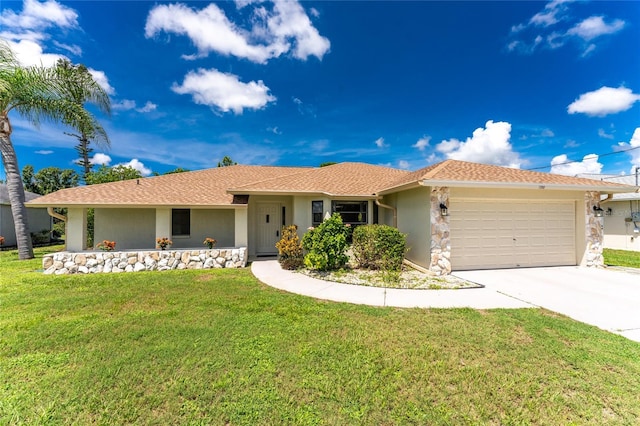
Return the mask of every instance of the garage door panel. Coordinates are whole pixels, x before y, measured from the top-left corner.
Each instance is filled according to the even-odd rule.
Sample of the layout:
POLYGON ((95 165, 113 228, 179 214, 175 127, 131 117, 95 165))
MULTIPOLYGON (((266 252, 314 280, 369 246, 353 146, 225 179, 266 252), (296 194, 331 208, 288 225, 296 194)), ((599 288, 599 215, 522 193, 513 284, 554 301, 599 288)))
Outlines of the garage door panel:
POLYGON ((492 202, 472 200, 451 200, 450 201, 451 249, 453 270, 541 266, 576 265, 575 246, 575 206, 573 202, 513 200, 492 202))

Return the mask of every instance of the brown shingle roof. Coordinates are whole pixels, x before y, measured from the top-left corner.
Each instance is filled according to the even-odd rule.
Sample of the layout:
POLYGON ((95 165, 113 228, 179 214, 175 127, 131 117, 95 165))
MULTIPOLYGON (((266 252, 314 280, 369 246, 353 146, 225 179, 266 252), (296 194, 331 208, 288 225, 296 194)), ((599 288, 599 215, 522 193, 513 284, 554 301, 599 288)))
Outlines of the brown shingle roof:
POLYGON ((528 186, 535 185, 561 188, 566 187, 584 188, 586 190, 593 190, 627 192, 634 189, 626 185, 598 180, 593 180, 554 174, 537 172, 455 160, 447 160, 439 163, 413 172, 395 182, 391 185, 379 191, 386 193, 393 192, 409 185, 416 185, 423 180, 426 185, 431 181, 436 185, 453 184, 459 183, 458 187, 467 184, 508 184, 528 186))
POLYGON ((302 173, 279 177, 230 188, 231 193, 269 193, 273 192, 290 193, 318 193, 336 196, 345 196, 370 197, 380 188, 391 184, 409 173, 407 171, 362 163, 340 163, 320 168, 309 169, 302 173))
POLYGON ((228 188, 249 182, 260 181, 300 173, 311 170, 310 168, 236 165, 232 166, 137 179, 65 189, 38 198, 34 204, 63 207, 76 205, 95 206, 117 205, 122 206, 197 206, 232 205, 233 195, 227 192, 228 188))
POLYGON ((633 187, 605 181, 584 179, 453 160, 448 160, 413 172, 362 163, 342 163, 320 168, 253 166, 239 165, 139 179, 65 189, 38 198, 28 204, 32 206, 186 206, 229 206, 234 204, 234 194, 237 202, 244 202, 236 195, 264 193, 289 193, 326 194, 332 196, 371 197, 377 193, 390 193, 417 185, 423 181, 427 184, 442 185, 504 184, 527 187, 532 185, 611 192, 633 192, 633 187))

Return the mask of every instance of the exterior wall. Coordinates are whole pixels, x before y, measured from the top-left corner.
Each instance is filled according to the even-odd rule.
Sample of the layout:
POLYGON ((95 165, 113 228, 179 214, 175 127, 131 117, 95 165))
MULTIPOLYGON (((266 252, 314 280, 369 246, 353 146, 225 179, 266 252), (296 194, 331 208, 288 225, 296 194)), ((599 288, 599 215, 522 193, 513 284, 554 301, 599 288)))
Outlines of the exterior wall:
POLYGON ((206 237, 211 237, 217 239, 217 247, 235 247, 235 212, 231 209, 191 209, 190 233, 189 237, 179 236, 170 236, 173 243, 172 248, 176 249, 183 248, 196 248, 203 247, 203 242, 206 237))
POLYGON ((104 240, 115 241, 117 250, 147 249, 155 248, 155 224, 156 216, 155 209, 98 209, 96 208, 94 212, 94 245, 104 240))
MULTIPOLYGON (((393 214, 394 216, 393 210, 381 207, 378 207, 378 224, 384 224, 390 226, 394 226, 393 219, 393 214)), ((384 196, 382 200, 380 200, 381 203, 392 206, 397 206, 397 194, 390 194, 384 196)))
POLYGON ((396 194, 396 206, 398 210, 398 227, 399 231, 407 235, 407 246, 409 249, 406 256, 407 259, 425 268, 429 268, 431 256, 430 251, 431 238, 430 215, 430 187, 420 187, 401 192, 396 194))
MULTIPOLYGON (((10 205, 4 205, 0 205, 0 236, 4 236, 5 240, 4 246, 13 246, 17 245, 13 217, 10 205)), ((46 209, 38 208, 27 208, 27 212, 29 227, 29 232, 37 233, 43 230, 51 231, 52 227, 52 219, 47 213, 46 209)))
POLYGON ((43 256, 43 268, 45 274, 57 274, 55 275, 82 273, 108 273, 177 270, 188 269, 236 268, 246 266, 246 247, 230 249, 179 250, 162 250, 119 252, 89 252, 81 253, 61 252, 43 256))
POLYGON ((611 201, 600 205, 604 210, 611 209, 611 213, 604 216, 604 248, 640 251, 640 234, 633 231, 635 227, 633 222, 627 221, 631 216, 632 211, 636 212, 640 211, 640 200, 622 200, 620 201, 611 201))
MULTIPOLYGON (((460 188, 452 187, 450 190, 450 198, 466 198, 483 200, 490 204, 494 200, 507 200, 511 199, 534 200, 540 200, 541 203, 547 200, 571 200, 575 203, 576 249, 576 265, 581 264, 586 251, 587 243, 586 238, 585 227, 587 223, 584 211, 585 195, 585 191, 559 191, 555 190, 537 189, 526 190, 520 189, 497 189, 475 188, 460 188)), ((450 215, 455 215, 455 211, 450 211, 450 215)))

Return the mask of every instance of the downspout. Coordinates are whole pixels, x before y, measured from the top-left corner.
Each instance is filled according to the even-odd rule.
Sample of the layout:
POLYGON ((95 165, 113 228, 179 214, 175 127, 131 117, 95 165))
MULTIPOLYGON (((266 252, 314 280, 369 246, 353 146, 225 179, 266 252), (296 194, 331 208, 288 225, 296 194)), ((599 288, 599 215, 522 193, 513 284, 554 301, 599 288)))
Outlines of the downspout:
POLYGON ((376 197, 375 202, 376 205, 383 208, 389 209, 393 211, 393 227, 397 229, 397 208, 394 207, 389 205, 384 204, 380 202, 380 198, 376 197))
POLYGON ((613 194, 607 194, 607 197, 603 200, 600 201, 600 204, 603 204, 612 200, 613 196, 613 194))
POLYGON ((64 222, 66 222, 67 218, 64 216, 55 212, 53 209, 53 207, 47 207, 47 212, 51 217, 56 218, 64 222))

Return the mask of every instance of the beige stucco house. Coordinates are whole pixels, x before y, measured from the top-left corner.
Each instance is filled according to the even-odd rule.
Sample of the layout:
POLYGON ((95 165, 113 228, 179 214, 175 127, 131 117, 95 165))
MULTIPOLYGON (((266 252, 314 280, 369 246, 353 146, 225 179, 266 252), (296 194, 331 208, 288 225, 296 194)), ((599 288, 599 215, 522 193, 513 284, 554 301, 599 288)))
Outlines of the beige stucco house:
MULTIPOLYGON (((4 246, 11 247, 16 245, 16 238, 15 229, 8 192, 7 184, 0 184, 0 235, 5 238, 4 246)), ((49 233, 52 229, 52 219, 48 214, 46 208, 39 208, 28 205, 27 212, 27 218, 29 226, 29 231, 33 233, 49 233)), ((41 195, 25 191, 25 201, 32 201, 41 195)))
POLYGON ((340 212, 344 221, 352 224, 383 223, 394 226, 407 235, 409 260, 438 274, 447 274, 452 270, 558 265, 597 264, 602 262, 602 219, 595 216, 602 196, 635 191, 635 186, 542 173, 450 160, 413 172, 360 163, 342 163, 320 168, 253 166, 240 165, 60 190, 30 202, 31 207, 67 207, 67 251, 86 250, 86 208, 95 208, 95 240, 116 240, 118 250, 154 248, 156 237, 171 237, 174 248, 201 247, 205 237, 214 237, 222 247, 247 247, 249 258, 276 255, 275 245, 283 225, 296 224, 301 234, 309 227, 320 223, 327 213, 340 212))
MULTIPOLYGON (((601 206, 604 212, 604 247, 614 249, 640 251, 640 193, 636 192, 630 193, 617 193, 602 199, 601 206)), ((636 175, 628 175, 624 176, 614 175, 585 174, 579 176, 594 179, 630 185, 637 186, 640 178, 636 175)))

